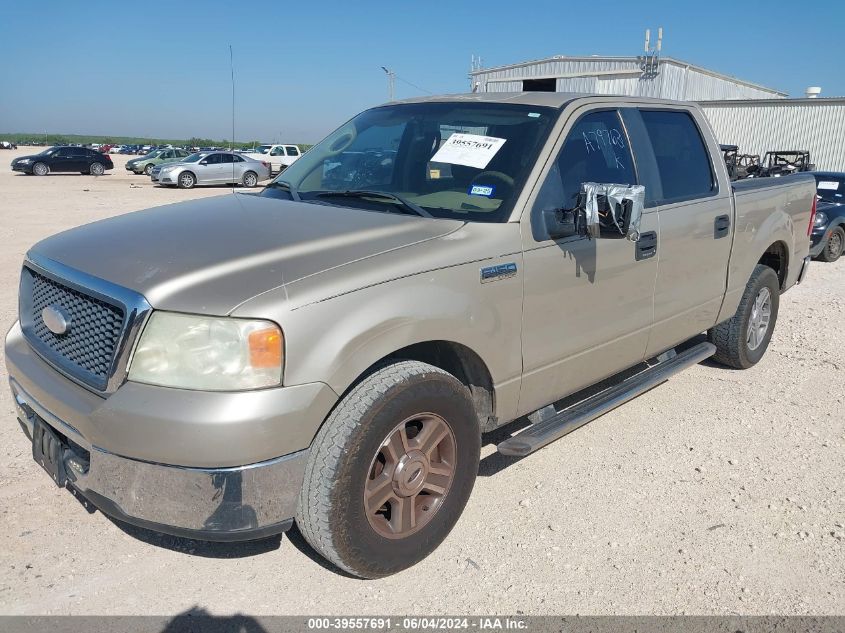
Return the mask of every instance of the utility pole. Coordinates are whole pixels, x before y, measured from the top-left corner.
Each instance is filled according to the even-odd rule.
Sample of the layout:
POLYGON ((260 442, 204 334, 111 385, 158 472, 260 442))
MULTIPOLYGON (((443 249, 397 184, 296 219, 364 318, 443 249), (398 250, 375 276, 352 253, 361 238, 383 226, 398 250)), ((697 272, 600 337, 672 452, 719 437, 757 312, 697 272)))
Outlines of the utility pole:
POLYGON ((382 65, 382 70, 386 73, 388 80, 388 90, 389 100, 394 101, 395 83, 396 73, 383 66, 382 65))

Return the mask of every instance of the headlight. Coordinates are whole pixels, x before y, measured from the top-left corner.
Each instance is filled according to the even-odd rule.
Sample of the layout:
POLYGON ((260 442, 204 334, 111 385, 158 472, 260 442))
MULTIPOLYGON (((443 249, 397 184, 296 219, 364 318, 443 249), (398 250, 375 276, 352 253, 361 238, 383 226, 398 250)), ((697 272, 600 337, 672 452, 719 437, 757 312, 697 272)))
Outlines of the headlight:
POLYGON ((17 162, 21 164, 29 163, 33 160, 29 158, 22 158, 17 161, 17 162))
POLYGON ((281 384, 284 346, 282 330, 270 321, 202 316, 163 312, 153 312, 143 331, 130 365, 129 380, 168 387, 213 391, 234 391, 276 386, 281 384))
POLYGON ((816 213, 814 224, 815 227, 822 227, 828 223, 828 218, 825 212, 820 211, 816 213))

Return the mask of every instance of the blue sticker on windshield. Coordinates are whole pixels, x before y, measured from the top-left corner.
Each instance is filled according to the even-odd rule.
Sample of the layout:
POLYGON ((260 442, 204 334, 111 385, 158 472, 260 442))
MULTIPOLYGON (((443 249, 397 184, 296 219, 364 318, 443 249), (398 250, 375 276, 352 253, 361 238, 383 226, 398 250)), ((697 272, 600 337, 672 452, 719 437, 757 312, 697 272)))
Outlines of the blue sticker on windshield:
POLYGON ((492 197, 495 191, 495 186, 481 185, 473 185, 468 192, 468 195, 474 195, 488 197, 492 197))

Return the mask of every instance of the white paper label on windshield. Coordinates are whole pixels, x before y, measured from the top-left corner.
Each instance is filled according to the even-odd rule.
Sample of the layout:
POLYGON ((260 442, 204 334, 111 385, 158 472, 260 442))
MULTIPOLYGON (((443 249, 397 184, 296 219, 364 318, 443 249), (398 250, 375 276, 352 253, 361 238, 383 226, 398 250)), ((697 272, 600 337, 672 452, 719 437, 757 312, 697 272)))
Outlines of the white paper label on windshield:
POLYGON ((840 184, 838 181, 819 181, 816 189, 832 190, 836 190, 839 188, 840 184))
POLYGON ((472 134, 458 133, 453 133, 430 160, 435 162, 467 166, 484 169, 492 159, 505 143, 506 139, 472 134))

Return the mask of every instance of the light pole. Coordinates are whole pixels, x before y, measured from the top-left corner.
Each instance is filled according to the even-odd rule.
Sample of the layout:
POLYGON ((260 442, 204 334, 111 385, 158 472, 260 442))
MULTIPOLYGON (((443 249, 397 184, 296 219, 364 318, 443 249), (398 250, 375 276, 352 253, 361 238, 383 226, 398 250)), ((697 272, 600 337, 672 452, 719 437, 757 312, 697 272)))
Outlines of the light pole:
POLYGON ((389 100, 392 101, 394 100, 394 96, 395 80, 396 74, 394 72, 383 66, 382 65, 382 69, 386 74, 388 78, 388 88, 389 100))

